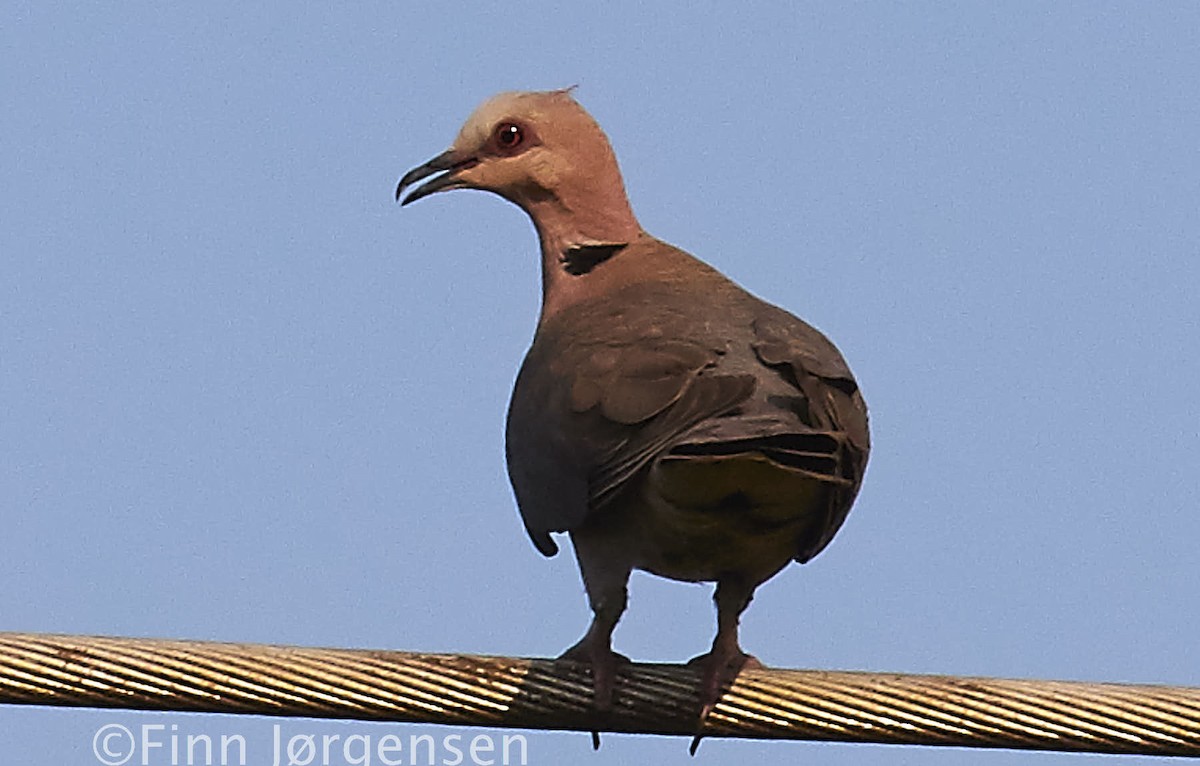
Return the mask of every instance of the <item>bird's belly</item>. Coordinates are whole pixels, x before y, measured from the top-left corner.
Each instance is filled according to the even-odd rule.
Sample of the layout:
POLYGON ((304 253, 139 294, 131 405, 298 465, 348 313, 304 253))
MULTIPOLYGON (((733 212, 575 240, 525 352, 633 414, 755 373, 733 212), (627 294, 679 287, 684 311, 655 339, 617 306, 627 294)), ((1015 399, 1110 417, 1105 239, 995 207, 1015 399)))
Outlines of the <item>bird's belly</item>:
POLYGON ((637 567, 667 578, 688 581, 711 581, 735 575, 760 583, 773 575, 796 556, 802 543, 823 524, 826 486, 818 481, 781 468, 760 455, 753 453, 712 459, 662 460, 650 471, 642 488, 640 505, 635 511, 641 531, 637 567))

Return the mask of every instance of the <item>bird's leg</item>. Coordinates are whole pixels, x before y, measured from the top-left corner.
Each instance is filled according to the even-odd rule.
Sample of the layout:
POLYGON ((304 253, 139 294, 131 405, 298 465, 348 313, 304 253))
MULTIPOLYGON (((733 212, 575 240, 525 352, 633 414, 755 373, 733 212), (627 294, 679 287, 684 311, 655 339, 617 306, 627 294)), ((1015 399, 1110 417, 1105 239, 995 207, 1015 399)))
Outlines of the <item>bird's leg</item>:
POLYGON ((718 629, 710 652, 692 659, 689 664, 702 667, 701 710, 696 737, 691 748, 693 755, 699 744, 701 731, 708 717, 719 700, 723 688, 734 681, 743 668, 761 666, 756 659, 742 651, 738 638, 739 617, 751 601, 755 587, 741 577, 729 577, 718 580, 714 598, 717 610, 718 629))
MULTIPOLYGON (((585 635, 558 658, 590 664, 592 673, 594 707, 598 713, 605 713, 611 709, 618 662, 628 663, 629 659, 612 651, 611 644, 612 634, 627 604, 627 583, 632 567, 624 562, 626 557, 606 545, 606 541, 579 534, 572 534, 574 548, 593 614, 593 619, 585 635)), ((593 746, 599 748, 598 732, 593 731, 593 746)))
POLYGON ((592 665, 595 709, 603 713, 611 708, 617 661, 627 661, 627 659, 613 652, 611 646, 611 636, 626 604, 626 591, 623 585, 618 594, 603 594, 598 598, 589 591, 589 599, 594 616, 586 633, 578 642, 563 653, 558 659, 582 662, 592 665))

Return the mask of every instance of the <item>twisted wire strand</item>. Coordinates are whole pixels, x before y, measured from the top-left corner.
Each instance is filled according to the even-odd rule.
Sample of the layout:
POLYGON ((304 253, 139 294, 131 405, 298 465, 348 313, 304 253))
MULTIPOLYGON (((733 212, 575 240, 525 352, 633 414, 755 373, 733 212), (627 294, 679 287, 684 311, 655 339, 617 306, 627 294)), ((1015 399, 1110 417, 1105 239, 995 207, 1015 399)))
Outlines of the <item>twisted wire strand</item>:
MULTIPOLYGON (((0 633, 0 703, 350 719, 490 727, 628 732, 691 736, 697 733, 698 677, 694 669, 682 665, 636 664, 621 668, 612 712, 600 717, 593 709, 588 667, 549 660, 151 639, 0 633)), ((726 692, 706 724, 703 736, 1023 749, 1200 757, 1200 688, 833 671, 756 669, 743 672, 726 692)))

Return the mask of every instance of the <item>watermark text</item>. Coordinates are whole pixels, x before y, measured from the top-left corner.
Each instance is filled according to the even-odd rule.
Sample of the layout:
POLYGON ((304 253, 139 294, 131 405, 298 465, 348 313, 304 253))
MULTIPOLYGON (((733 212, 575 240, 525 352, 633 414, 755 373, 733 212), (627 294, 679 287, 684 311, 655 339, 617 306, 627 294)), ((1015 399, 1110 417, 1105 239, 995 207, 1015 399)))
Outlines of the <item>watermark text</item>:
POLYGON ((132 726, 110 723, 99 728, 93 736, 92 745, 96 760, 104 766, 303 766, 528 766, 528 744, 524 735, 483 733, 468 735, 453 733, 436 736, 430 734, 364 733, 344 734, 303 732, 286 734, 280 724, 273 724, 269 737, 256 738, 240 733, 211 733, 188 729, 177 724, 147 723, 132 726))

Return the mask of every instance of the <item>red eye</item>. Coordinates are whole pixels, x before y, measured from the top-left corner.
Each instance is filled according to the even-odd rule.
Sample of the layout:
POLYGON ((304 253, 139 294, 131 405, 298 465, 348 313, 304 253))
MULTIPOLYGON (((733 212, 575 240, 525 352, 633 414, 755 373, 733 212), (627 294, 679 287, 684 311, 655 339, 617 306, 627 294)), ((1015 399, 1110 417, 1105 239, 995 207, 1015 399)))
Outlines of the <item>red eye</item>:
POLYGON ((523 131, 519 125, 510 122, 506 122, 498 125, 495 130, 494 137, 497 145, 504 150, 513 150, 519 147, 522 143, 524 139, 523 131))

